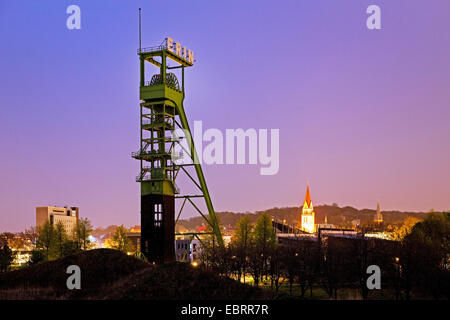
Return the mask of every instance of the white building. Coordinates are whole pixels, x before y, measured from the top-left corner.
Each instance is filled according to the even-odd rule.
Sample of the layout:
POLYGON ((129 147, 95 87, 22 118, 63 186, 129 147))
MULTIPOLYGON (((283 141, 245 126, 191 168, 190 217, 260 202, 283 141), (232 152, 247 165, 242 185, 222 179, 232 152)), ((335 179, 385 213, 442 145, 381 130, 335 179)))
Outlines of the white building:
POLYGON ((182 239, 179 239, 175 240, 175 251, 176 259, 177 261, 192 262, 198 260, 199 260, 201 251, 201 245, 199 240, 198 239, 188 240, 182 239), (184 256, 184 261, 183 259, 184 256))

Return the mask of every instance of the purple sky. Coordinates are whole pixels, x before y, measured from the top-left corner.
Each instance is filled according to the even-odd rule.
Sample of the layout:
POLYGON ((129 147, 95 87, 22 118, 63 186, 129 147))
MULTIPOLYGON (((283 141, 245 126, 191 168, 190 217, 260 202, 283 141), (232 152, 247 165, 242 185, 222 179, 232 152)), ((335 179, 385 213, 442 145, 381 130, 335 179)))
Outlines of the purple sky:
POLYGON ((43 1, 0 1, 0 162, 0 231, 19 231, 35 224, 35 207, 53 204, 79 206, 81 215, 90 219, 95 226, 139 224, 139 185, 133 180, 138 173, 138 162, 129 156, 138 147, 138 57, 137 8, 143 7, 143 46, 158 45, 168 35, 195 51, 196 65, 186 71, 186 109, 190 121, 202 120, 204 128, 280 128, 280 170, 276 176, 259 176, 259 166, 219 165, 205 167, 204 171, 216 210, 251 211, 274 207, 301 205, 308 179, 314 204, 337 204, 376 209, 377 199, 384 210, 450 210, 450 2, 446 0, 382 0, 236 1, 43 1), (371 4, 380 5, 382 12, 382 30, 370 31, 366 28, 366 8, 371 4), (65 8, 78 3, 82 12, 81 30, 67 30, 65 8))

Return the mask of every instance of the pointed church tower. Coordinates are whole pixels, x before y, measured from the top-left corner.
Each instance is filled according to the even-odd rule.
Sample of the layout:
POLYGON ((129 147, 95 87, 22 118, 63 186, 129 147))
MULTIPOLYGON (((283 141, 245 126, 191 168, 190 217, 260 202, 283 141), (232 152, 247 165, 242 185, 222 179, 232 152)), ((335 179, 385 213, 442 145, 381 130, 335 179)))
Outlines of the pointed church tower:
POLYGON ((314 233, 315 231, 315 214, 310 194, 309 184, 308 183, 305 198, 302 210, 301 219, 301 229, 305 231, 310 233, 314 233))
POLYGON ((374 218, 374 222, 377 223, 382 223, 383 221, 383 217, 381 213, 379 200, 377 203, 377 212, 374 218))

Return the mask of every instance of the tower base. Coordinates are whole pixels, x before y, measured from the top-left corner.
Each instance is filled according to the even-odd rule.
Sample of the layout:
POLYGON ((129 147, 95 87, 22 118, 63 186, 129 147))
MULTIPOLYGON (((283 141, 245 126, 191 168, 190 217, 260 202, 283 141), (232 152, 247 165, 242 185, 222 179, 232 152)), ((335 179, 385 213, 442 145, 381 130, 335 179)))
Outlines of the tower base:
POLYGON ((175 201, 174 196, 152 194, 148 195, 141 195, 141 251, 148 261, 159 264, 168 262, 175 261, 175 250, 174 246, 175 236, 175 201))

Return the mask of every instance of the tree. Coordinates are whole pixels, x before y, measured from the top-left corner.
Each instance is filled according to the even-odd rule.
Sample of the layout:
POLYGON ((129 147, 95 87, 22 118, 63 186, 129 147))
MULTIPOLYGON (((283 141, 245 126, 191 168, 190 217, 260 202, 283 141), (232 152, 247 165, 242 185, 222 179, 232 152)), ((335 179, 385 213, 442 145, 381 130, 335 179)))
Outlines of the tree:
POLYGON ((76 244, 77 248, 82 250, 86 250, 89 248, 90 244, 89 236, 92 234, 93 228, 90 222, 87 218, 83 218, 78 220, 74 228, 73 233, 73 240, 76 244))
POLYGON ((65 244, 68 239, 68 237, 65 229, 64 226, 61 221, 59 221, 54 228, 54 240, 55 250, 58 257, 62 257, 64 254, 65 244))
POLYGON ((18 250, 24 247, 25 242, 23 238, 19 237, 16 237, 10 241, 10 247, 13 249, 18 250))
POLYGON ((276 239, 275 230, 273 229, 272 220, 269 215, 264 213, 258 217, 255 227, 254 232, 255 245, 261 250, 264 255, 267 251, 268 250, 274 247, 276 243, 276 239))
POLYGON ((270 256, 269 261, 269 273, 271 280, 271 287, 275 286, 275 292, 278 293, 280 285, 282 282, 283 277, 286 273, 286 265, 283 263, 286 261, 282 258, 288 254, 288 249, 283 246, 273 246, 269 253, 270 256))
POLYGON ((23 238, 26 239, 30 240, 32 244, 36 244, 36 243, 38 236, 37 228, 32 226, 28 229, 25 230, 23 234, 23 238))
POLYGON ((351 275, 351 271, 349 269, 349 260, 351 260, 348 243, 348 239, 333 237, 328 237, 326 244, 323 248, 321 263, 322 280, 321 283, 324 289, 328 294, 330 299, 332 298, 337 299, 337 291, 344 286, 348 280, 349 274, 351 275))
POLYGON ((32 265, 45 261, 45 256, 43 250, 32 250, 30 259, 29 260, 27 264, 30 265, 32 265))
POLYGON ((239 282, 243 273, 244 276, 244 282, 245 280, 245 275, 247 267, 247 255, 249 247, 252 245, 254 239, 253 234, 253 227, 249 218, 250 217, 243 217, 238 221, 236 225, 232 243, 233 251, 232 257, 233 259, 234 270, 236 271, 239 282))
POLYGON ((253 228, 249 217, 243 217, 238 221, 236 225, 235 230, 233 237, 233 242, 235 246, 245 251, 250 243, 253 239, 253 236, 252 232, 253 228))
POLYGON ((319 273, 320 261, 321 257, 319 247, 315 241, 307 240, 303 240, 298 242, 296 245, 294 254, 295 256, 290 263, 294 263, 293 270, 289 272, 294 272, 294 276, 296 276, 301 290, 301 296, 303 297, 305 293, 305 289, 309 287, 310 295, 311 299, 313 286, 319 273))
MULTIPOLYGON (((287 247, 286 245, 285 251, 281 258, 283 264, 285 268, 285 274, 287 278, 289 285, 289 291, 292 296, 292 288, 295 281, 297 277, 297 268, 299 264, 298 261, 298 245, 296 241, 289 241, 287 247)), ((302 297, 304 292, 302 290, 302 297)))
POLYGON ((271 217, 267 214, 264 213, 258 217, 254 230, 254 239, 255 249, 260 252, 261 258, 261 267, 263 274, 266 274, 267 268, 268 256, 268 252, 275 248, 276 244, 276 236, 275 231, 273 228, 272 221, 271 217))
POLYGON ((52 247, 54 239, 54 229, 52 224, 47 220, 42 226, 38 228, 38 236, 36 246, 44 250, 46 260, 49 260, 50 256, 50 251, 52 247))
POLYGON ((254 242, 248 249, 248 252, 246 258, 249 273, 252 275, 254 281, 254 285, 258 287, 261 279, 264 274, 266 258, 261 252, 254 242))
POLYGON ((403 242, 403 251, 409 253, 403 260, 402 269, 408 271, 405 275, 405 287, 407 300, 410 298, 410 292, 415 284, 417 290, 427 292, 437 299, 443 294, 449 297, 450 293, 449 283, 450 273, 448 266, 448 259, 450 255, 450 214, 445 213, 429 212, 422 222, 415 224, 410 233, 405 238, 403 242))
POLYGON ((8 271, 14 259, 14 254, 7 244, 5 244, 0 247, 0 272, 4 272, 8 271))
POLYGON ((125 253, 131 251, 131 244, 130 240, 127 236, 127 234, 128 230, 122 225, 118 227, 117 227, 113 235, 112 240, 112 247, 117 250, 121 251, 125 253))
POLYGON ((0 234, 0 248, 4 246, 9 246, 11 241, 15 238, 15 235, 13 233, 7 232, 5 232, 0 234))
POLYGON ((404 239, 407 235, 411 233, 412 229, 416 223, 420 222, 420 220, 414 217, 409 216, 405 219, 403 223, 400 227, 396 227, 392 233, 391 236, 393 240, 400 241, 404 239))
POLYGON ((81 250, 78 246, 76 242, 72 240, 66 240, 63 244, 62 250, 63 254, 63 256, 79 253, 81 250))

